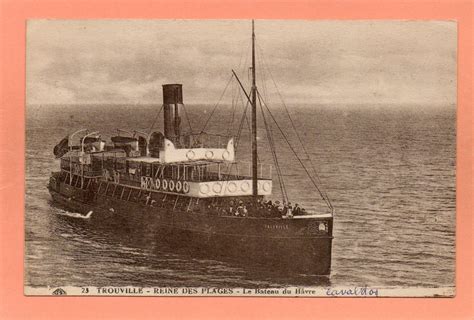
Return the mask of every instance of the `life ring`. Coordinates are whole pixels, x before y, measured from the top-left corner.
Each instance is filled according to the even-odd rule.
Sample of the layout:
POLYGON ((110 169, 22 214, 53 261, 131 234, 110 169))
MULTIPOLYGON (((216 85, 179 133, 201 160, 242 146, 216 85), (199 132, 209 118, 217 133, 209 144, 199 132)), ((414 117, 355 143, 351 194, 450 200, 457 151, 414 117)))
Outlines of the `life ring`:
POLYGON ((241 184, 241 189, 243 192, 247 192, 250 188, 250 186, 248 182, 246 181, 241 184))
POLYGON ((188 193, 190 191, 190 187, 188 182, 186 180, 183 184, 183 191, 184 193, 188 193))
POLYGON ((212 189, 215 193, 220 194, 222 190, 223 187, 221 183, 219 182, 215 182, 213 185, 212 189))
POLYGON ((162 185, 162 189, 165 191, 167 191, 168 187, 168 181, 164 179, 163 178, 162 185))
POLYGON ((186 154, 186 157, 190 160, 194 159, 195 157, 195 152, 193 150, 189 150, 186 154))
POLYGON ((208 184, 202 184, 200 187, 200 191, 202 194, 206 194, 208 193, 210 189, 208 184))
POLYGON ((155 185, 156 189, 159 189, 161 185, 161 183, 160 179, 157 178, 155 181, 155 185))
POLYGON ((182 188, 182 184, 181 181, 177 181, 176 184, 176 186, 175 187, 177 192, 181 192, 182 188))
POLYGON ((225 150, 222 155, 223 160, 229 160, 230 156, 230 152, 226 150, 225 150))
POLYGON ((214 152, 211 150, 207 150, 205 153, 205 157, 208 159, 212 159, 214 156, 214 152))
POLYGON ((170 180, 169 183, 168 188, 169 186, 169 191, 174 191, 175 186, 175 182, 172 180, 170 180))
POLYGON ((230 182, 227 187, 227 190, 231 193, 235 193, 237 189, 237 186, 235 182, 230 182))
POLYGON ((264 182, 263 185, 263 190, 267 192, 270 191, 270 183, 268 182, 264 182))

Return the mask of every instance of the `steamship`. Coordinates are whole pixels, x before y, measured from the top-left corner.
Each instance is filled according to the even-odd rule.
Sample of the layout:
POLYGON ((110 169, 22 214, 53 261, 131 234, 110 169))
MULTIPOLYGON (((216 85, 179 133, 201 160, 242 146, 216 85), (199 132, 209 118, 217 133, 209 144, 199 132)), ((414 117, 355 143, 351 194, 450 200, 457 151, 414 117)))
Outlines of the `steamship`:
MULTIPOLYGON (((257 102, 264 108, 256 83, 255 40, 254 25, 252 21, 252 51, 251 86, 248 93, 233 69, 231 73, 251 110, 250 126, 251 162, 241 162, 236 159, 238 136, 213 135, 203 132, 195 133, 182 131, 181 116, 184 108, 183 97, 183 88, 181 84, 166 84, 162 85, 163 95, 163 131, 143 132, 118 129, 116 135, 110 137, 110 141, 103 140, 100 132, 82 129, 67 136, 54 147, 54 154, 60 161, 60 170, 52 173, 48 185, 53 202, 88 219, 92 222, 123 221, 145 225, 172 246, 210 254, 215 257, 229 258, 305 274, 330 275, 333 222, 333 208, 326 194, 315 184, 317 180, 311 176, 309 181, 316 186, 315 196, 321 197, 327 205, 327 210, 320 212, 305 211, 298 207, 292 208, 282 181, 284 171, 275 157, 273 167, 262 163, 258 160, 257 129, 257 102), (281 204, 272 197, 272 191, 277 180, 282 192, 281 204), (274 170, 278 173, 278 180, 271 177, 274 170)), ((308 165, 301 161, 306 172, 310 172, 308 165)))

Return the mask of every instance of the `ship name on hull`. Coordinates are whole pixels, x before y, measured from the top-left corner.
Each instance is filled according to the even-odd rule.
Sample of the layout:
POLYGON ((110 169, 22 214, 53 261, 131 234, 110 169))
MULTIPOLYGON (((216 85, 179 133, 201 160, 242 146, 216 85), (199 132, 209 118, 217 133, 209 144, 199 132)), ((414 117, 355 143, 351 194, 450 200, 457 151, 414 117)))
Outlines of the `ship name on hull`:
POLYGON ((279 229, 284 230, 289 228, 288 225, 275 225, 277 224, 273 225, 265 224, 264 227, 266 229, 279 229))

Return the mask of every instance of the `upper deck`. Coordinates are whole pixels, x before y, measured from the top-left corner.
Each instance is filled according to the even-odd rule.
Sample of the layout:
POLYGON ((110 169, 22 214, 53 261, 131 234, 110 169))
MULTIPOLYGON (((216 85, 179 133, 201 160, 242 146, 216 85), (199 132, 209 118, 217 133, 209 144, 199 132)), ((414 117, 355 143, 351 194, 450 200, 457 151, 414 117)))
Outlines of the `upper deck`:
MULTIPOLYGON (((174 143, 164 138, 164 143, 158 157, 147 155, 140 155, 138 144, 131 140, 134 148, 130 149, 124 148, 125 139, 121 139, 120 144, 104 149, 73 148, 61 157, 61 170, 87 178, 98 178, 105 181, 110 181, 146 190, 182 194, 193 197, 245 196, 252 195, 252 184, 251 163, 235 161, 235 152, 233 139, 229 139, 223 148, 213 147, 203 143, 197 144, 192 147, 177 148, 174 143)), ((258 195, 270 195, 272 188, 272 165, 260 164, 257 169, 258 189, 258 195)))

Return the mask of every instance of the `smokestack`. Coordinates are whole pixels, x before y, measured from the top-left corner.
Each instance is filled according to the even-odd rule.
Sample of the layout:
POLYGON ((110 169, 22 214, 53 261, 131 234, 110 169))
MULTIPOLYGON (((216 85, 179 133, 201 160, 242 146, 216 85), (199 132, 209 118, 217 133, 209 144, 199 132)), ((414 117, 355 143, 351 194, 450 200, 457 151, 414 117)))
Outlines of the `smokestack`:
POLYGON ((163 98, 164 120, 164 136, 175 143, 179 140, 180 132, 180 126, 181 120, 179 116, 179 104, 183 105, 182 84, 164 84, 163 87, 163 98))

